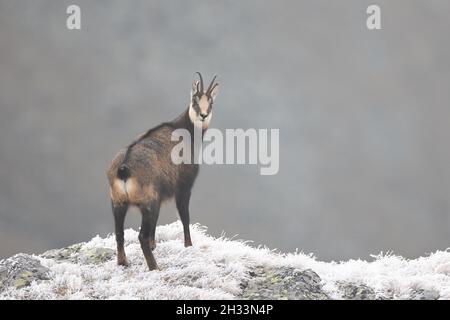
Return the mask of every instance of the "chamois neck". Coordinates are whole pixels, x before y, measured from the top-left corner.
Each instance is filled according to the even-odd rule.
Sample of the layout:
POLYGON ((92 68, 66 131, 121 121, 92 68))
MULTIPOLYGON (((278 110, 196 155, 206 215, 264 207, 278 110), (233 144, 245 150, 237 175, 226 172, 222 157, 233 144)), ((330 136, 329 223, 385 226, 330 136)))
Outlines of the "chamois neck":
MULTIPOLYGON (((194 130, 194 125, 190 118, 189 113, 189 106, 185 111, 172 121, 173 126, 178 129, 179 128, 187 129, 190 133, 193 138, 194 130)), ((207 129, 208 128, 203 128, 202 131, 202 137, 203 135, 207 129)))
POLYGON ((176 118, 172 121, 174 127, 177 128, 182 128, 186 129, 190 131, 193 131, 193 124, 190 120, 188 112, 189 109, 187 109, 176 118))

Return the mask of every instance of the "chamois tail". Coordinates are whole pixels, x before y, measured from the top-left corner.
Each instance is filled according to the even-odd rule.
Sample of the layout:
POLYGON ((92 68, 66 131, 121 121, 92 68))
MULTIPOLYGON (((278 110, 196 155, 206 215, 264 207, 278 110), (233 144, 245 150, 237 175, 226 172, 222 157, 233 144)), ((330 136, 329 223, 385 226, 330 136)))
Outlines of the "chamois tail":
POLYGON ((127 162, 130 156, 131 151, 132 147, 139 141, 136 141, 129 145, 127 149, 121 164, 118 168, 117 173, 117 177, 122 180, 125 181, 131 176, 130 169, 128 165, 127 166, 127 162))
POLYGON ((121 164, 118 169, 117 172, 117 177, 122 180, 125 181, 131 176, 129 167, 125 164, 121 164))

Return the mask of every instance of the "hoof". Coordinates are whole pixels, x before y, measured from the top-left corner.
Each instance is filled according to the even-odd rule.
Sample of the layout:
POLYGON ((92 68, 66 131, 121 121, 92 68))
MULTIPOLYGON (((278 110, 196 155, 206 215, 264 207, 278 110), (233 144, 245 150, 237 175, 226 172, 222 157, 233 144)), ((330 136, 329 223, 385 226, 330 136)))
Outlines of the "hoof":
POLYGON ((121 266, 128 267, 129 265, 129 264, 126 258, 118 258, 117 263, 117 264, 121 266))
POLYGON ((149 267, 149 271, 161 271, 161 269, 157 266, 159 265, 154 265, 156 266, 147 266, 149 267))
POLYGON ((129 267, 129 265, 128 261, 123 261, 116 263, 120 266, 129 267))

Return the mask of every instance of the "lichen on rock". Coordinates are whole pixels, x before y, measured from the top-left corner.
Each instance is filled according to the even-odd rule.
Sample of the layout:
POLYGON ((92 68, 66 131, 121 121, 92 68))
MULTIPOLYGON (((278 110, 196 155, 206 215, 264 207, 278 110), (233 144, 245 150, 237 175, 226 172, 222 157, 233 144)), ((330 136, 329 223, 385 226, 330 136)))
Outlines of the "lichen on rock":
POLYGON ((53 259, 57 261, 66 261, 75 263, 90 264, 96 264, 100 263, 105 262, 112 259, 115 255, 115 251, 111 249, 107 248, 99 247, 85 248, 82 243, 59 249, 54 249, 44 252, 41 256, 48 259, 53 259))
POLYGON ((242 284, 243 291, 240 296, 242 299, 257 300, 267 300, 271 299, 276 300, 320 300, 329 299, 328 295, 323 291, 320 277, 313 271, 309 269, 305 270, 301 270, 289 267, 271 268, 260 266, 253 269, 249 274, 250 278, 242 284))
POLYGON ((373 289, 363 284, 350 283, 346 282, 339 282, 338 286, 342 295, 342 299, 349 300, 372 300, 376 299, 375 293, 373 289))
POLYGON ((50 270, 42 265, 38 259, 32 256, 25 254, 18 254, 7 259, 0 261, 0 293, 6 288, 11 287, 18 289, 28 286, 34 281, 50 280, 50 270))
POLYGON ((438 300, 440 296, 438 291, 434 290, 420 289, 416 289, 411 292, 410 300, 438 300))
POLYGON ((96 264, 108 261, 112 259, 115 255, 115 251, 111 249, 107 248, 91 248, 89 249, 83 250, 79 253, 77 257, 77 261, 84 264, 96 264))
POLYGON ((40 255, 42 256, 42 257, 50 259, 54 259, 58 261, 60 260, 64 260, 75 261, 74 259, 75 257, 82 247, 82 243, 80 243, 71 246, 59 249, 55 249, 49 250, 40 255))

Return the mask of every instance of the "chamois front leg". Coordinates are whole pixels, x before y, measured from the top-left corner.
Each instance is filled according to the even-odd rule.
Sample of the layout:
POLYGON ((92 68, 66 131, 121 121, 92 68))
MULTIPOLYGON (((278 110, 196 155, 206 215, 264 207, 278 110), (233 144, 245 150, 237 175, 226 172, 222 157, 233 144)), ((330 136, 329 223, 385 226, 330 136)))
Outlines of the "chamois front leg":
POLYGON ((192 241, 191 241, 189 225, 190 221, 189 208, 189 204, 190 200, 191 192, 190 190, 182 190, 184 191, 178 193, 176 196, 176 203, 180 218, 182 222, 184 231, 184 241, 185 247, 193 246, 192 245, 192 241))
POLYGON ((125 218, 128 208, 128 204, 116 204, 112 203, 112 207, 115 223, 115 232, 117 247, 117 261, 118 265, 128 266, 128 262, 126 258, 124 247, 124 222, 125 218))
POLYGON ((156 227, 156 223, 158 215, 159 215, 160 203, 159 201, 154 201, 149 205, 145 207, 140 208, 142 216, 141 229, 139 235, 139 239, 143 253, 150 271, 155 270, 159 270, 158 266, 155 259, 150 246, 150 238, 151 230, 156 227))

